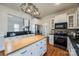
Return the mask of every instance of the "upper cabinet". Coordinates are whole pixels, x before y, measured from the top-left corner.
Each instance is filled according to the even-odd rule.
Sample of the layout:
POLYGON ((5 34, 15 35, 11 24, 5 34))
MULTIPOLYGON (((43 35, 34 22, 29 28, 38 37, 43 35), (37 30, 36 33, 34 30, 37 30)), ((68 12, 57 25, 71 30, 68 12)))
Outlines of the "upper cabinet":
POLYGON ((75 29, 79 28, 79 12, 77 8, 75 9, 70 10, 70 12, 67 12, 67 19, 68 25, 68 29, 75 29))
POLYGON ((30 22, 28 19, 24 19, 24 26, 29 26, 30 22))
POLYGON ((64 14, 62 11, 62 13, 56 16, 55 15, 54 22, 55 23, 67 22, 68 26, 68 29, 78 29, 79 27, 79 7, 77 8, 75 8, 67 9, 64 14))
POLYGON ((78 8, 76 13, 77 15, 77 28, 79 28, 79 8, 78 8))
POLYGON ((55 16, 55 21, 54 22, 56 23, 67 22, 67 15, 68 14, 65 13, 55 16))
POLYGON ((67 14, 68 24, 68 29, 76 28, 75 27, 75 14, 69 14, 68 16, 67 14))
POLYGON ((54 22, 54 18, 52 18, 51 23, 51 29, 54 29, 54 25, 55 27, 54 22))

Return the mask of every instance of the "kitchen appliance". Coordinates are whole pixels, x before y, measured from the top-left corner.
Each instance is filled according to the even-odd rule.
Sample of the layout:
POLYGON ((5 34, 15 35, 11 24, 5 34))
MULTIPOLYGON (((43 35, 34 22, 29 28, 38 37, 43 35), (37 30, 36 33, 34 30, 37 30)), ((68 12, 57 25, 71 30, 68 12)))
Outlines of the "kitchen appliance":
POLYGON ((62 22, 64 23, 55 23, 54 38, 54 46, 65 49, 67 49, 67 22, 62 22))
POLYGON ((41 34, 40 29, 41 29, 41 25, 39 25, 35 24, 35 34, 41 34))
POLYGON ((77 29, 75 33, 75 39, 79 39, 79 29, 77 29))
POLYGON ((67 22, 62 22, 64 23, 55 23, 55 29, 67 29, 67 22))
POLYGON ((32 24, 30 28, 30 31, 35 34, 41 34, 41 25, 36 24, 32 24))
POLYGON ((65 49, 67 48, 67 33, 61 32, 57 32, 59 33, 54 33, 54 44, 57 48, 58 47, 65 49))

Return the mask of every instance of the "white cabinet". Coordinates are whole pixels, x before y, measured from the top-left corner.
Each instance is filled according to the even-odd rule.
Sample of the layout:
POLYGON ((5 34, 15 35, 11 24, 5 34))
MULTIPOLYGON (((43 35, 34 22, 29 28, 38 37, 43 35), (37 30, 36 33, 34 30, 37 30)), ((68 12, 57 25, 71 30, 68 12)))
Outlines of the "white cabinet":
POLYGON ((68 25, 68 29, 74 29, 76 26, 76 14, 74 13, 72 14, 67 15, 68 25))
POLYGON ((68 29, 78 29, 79 27, 79 10, 77 9, 76 9, 71 13, 67 13, 67 19, 68 25, 68 29))
POLYGON ((40 40, 40 44, 41 44, 39 52, 40 52, 40 56, 42 56, 47 50, 46 38, 44 38, 41 42, 40 40))
POLYGON ((56 19, 52 18, 51 21, 51 29, 54 29, 55 25, 54 20, 56 19))
POLYGON ((68 14, 65 13, 55 16, 55 21, 54 22, 56 23, 67 22, 67 15, 68 14))
POLYGON ((69 38, 67 40, 67 48, 69 52, 70 56, 77 56, 77 55, 73 46, 69 38))
POLYGON ((24 26, 30 26, 28 24, 29 20, 25 19, 24 20, 24 26))
POLYGON ((77 28, 79 28, 79 9, 76 13, 77 18, 76 16, 77 21, 76 26, 77 24, 77 28))
POLYGON ((44 38, 44 39, 36 43, 36 48, 35 53, 37 50, 37 56, 42 56, 47 50, 47 45, 46 41, 47 43, 46 38, 44 38))
POLYGON ((49 44, 54 45, 54 35, 49 35, 49 44))
POLYGON ((27 47, 26 47, 15 52, 11 54, 8 55, 10 56, 30 56, 31 55, 30 50, 31 52, 31 46, 27 47))
POLYGON ((28 46, 17 51, 13 53, 9 54, 9 56, 40 56, 44 55, 44 54, 47 50, 47 45, 46 41, 47 43, 46 38, 43 38, 43 39, 35 43, 28 46))

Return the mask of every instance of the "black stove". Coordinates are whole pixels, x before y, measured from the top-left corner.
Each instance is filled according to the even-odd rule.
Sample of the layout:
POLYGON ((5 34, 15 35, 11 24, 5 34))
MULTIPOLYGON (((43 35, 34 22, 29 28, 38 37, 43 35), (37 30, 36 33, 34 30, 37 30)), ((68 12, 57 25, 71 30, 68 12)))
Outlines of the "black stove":
POLYGON ((56 23, 55 25, 54 38, 54 46, 59 47, 65 49, 67 49, 67 22, 62 22, 64 23, 56 23))
POLYGON ((67 34, 63 33, 63 35, 55 33, 54 36, 54 44, 57 48, 58 47, 65 49, 67 48, 67 34))

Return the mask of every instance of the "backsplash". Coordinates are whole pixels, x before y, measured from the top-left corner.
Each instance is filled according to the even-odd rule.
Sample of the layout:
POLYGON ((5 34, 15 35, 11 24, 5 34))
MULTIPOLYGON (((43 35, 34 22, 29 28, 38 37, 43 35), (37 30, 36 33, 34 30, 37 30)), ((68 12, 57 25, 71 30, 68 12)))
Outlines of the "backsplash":
POLYGON ((72 32, 76 32, 76 29, 69 29, 67 30, 68 34, 72 32))
POLYGON ((76 29, 53 29, 52 31, 51 29, 51 34, 55 34, 54 33, 62 31, 62 32, 66 32, 67 34, 71 34, 73 31, 74 33, 78 30, 76 29))

